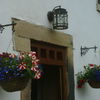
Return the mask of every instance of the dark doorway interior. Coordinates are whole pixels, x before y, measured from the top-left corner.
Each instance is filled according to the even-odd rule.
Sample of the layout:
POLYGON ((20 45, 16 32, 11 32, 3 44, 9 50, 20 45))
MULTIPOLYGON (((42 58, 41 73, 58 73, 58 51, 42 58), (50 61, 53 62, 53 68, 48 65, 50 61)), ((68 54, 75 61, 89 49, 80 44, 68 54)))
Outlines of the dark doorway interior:
POLYGON ((62 80, 61 82, 62 78, 61 80, 62 75, 61 72, 61 68, 60 66, 56 66, 50 65, 51 66, 47 65, 42 65, 43 67, 43 75, 41 79, 39 80, 33 80, 32 83, 32 87, 31 91, 32 89, 31 96, 31 100, 62 100, 62 80))

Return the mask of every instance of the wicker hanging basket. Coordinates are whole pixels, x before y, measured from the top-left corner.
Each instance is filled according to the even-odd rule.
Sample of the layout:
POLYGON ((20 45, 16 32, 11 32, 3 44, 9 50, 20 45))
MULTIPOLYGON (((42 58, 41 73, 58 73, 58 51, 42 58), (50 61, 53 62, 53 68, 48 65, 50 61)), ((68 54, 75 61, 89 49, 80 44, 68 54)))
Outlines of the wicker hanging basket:
POLYGON ((0 81, 0 84, 3 89, 8 92, 11 92, 20 91, 24 89, 26 87, 29 80, 29 78, 23 77, 17 77, 19 78, 14 78, 7 80, 0 81))
POLYGON ((94 81, 88 81, 89 85, 93 88, 100 88, 100 82, 94 81))
POLYGON ((100 70, 96 70, 98 71, 95 71, 94 76, 93 75, 94 79, 90 79, 88 82, 91 87, 94 88, 100 88, 100 70))

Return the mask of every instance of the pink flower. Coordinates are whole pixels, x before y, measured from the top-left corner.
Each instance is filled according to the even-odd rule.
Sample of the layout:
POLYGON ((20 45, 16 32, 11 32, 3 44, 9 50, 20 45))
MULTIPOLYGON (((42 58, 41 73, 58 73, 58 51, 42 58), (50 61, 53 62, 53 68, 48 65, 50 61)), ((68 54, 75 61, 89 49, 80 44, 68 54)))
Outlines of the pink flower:
POLYGON ((23 70, 27 68, 26 63, 23 62, 18 66, 20 70, 23 70))
POLYGON ((17 56, 14 54, 10 54, 9 57, 14 58, 17 56))
POLYGON ((34 77, 36 79, 40 79, 41 77, 41 73, 39 72, 37 72, 34 77))
POLYGON ((23 54, 22 52, 19 56, 19 60, 20 58, 21 60, 25 58, 24 52, 23 54))
POLYGON ((30 52, 29 55, 29 57, 33 57, 33 59, 36 55, 36 52, 30 52))
POLYGON ((38 65, 39 64, 39 60, 37 58, 36 60, 32 60, 32 64, 34 65, 38 65))
POLYGON ((32 67, 31 70, 37 72, 39 71, 38 65, 37 67, 32 67))
POLYGON ((32 67, 31 70, 35 72, 35 74, 34 78, 36 79, 40 79, 41 75, 41 71, 39 70, 38 66, 36 67, 32 67))
POLYGON ((0 54, 0 57, 3 57, 3 54, 0 54))
POLYGON ((37 59, 35 55, 31 56, 32 60, 36 60, 37 59))

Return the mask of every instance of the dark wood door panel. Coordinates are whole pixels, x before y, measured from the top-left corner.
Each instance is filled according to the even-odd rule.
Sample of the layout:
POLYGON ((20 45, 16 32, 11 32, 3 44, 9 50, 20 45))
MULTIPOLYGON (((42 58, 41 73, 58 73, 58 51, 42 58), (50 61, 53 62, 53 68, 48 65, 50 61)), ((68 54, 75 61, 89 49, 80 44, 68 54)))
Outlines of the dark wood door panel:
POLYGON ((36 51, 37 53, 38 58, 39 56, 40 62, 40 63, 44 64, 57 65, 64 65, 64 59, 65 55, 64 57, 65 49, 66 48, 55 45, 48 44, 46 43, 47 44, 43 43, 39 43, 35 41, 32 40, 31 43, 32 41, 31 49, 32 51, 36 51))
POLYGON ((32 100, 63 100, 61 99, 62 95, 62 82, 60 78, 61 78, 61 74, 60 72, 61 68, 58 66, 52 66, 44 65, 43 71, 44 69, 44 74, 42 78, 39 80, 33 80, 32 85, 32 90, 31 97, 32 95, 32 100))

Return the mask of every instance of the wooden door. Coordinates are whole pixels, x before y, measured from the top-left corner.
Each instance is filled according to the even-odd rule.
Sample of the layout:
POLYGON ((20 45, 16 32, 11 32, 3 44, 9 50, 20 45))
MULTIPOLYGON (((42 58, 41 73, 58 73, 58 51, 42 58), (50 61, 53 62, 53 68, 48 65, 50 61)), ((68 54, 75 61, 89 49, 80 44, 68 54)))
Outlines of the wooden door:
POLYGON ((31 41, 31 49, 32 51, 36 51, 40 60, 40 63, 43 69, 43 75, 41 79, 39 80, 32 80, 32 82, 31 87, 32 85, 31 92, 31 100, 67 100, 66 96, 64 96, 68 94, 66 93, 64 93, 66 89, 66 86, 63 85, 65 85, 64 81, 63 81, 66 77, 64 73, 65 71, 63 70, 65 66, 64 65, 64 61, 65 57, 64 59, 65 48, 63 47, 56 46, 51 44, 43 43, 41 42, 31 41))
POLYGON ((31 100, 62 100, 62 89, 61 91, 62 87, 61 81, 60 77, 61 79, 60 74, 61 74, 60 71, 61 70, 59 66, 54 66, 42 65, 45 67, 43 68, 44 74, 40 80, 33 80, 32 83, 32 89, 31 96, 31 100))

